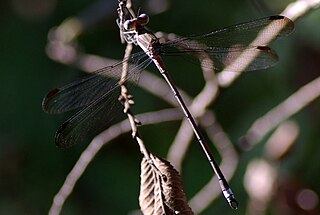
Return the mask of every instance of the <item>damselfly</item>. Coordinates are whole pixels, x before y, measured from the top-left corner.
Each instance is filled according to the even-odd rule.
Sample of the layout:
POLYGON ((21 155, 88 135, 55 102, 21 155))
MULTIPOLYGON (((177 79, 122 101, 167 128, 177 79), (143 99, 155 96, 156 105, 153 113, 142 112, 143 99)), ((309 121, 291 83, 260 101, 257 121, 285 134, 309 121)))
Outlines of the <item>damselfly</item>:
POLYGON ((223 28, 203 35, 179 38, 175 40, 161 43, 155 35, 144 27, 148 22, 148 15, 142 14, 137 17, 127 20, 123 24, 123 35, 126 40, 139 46, 143 51, 134 54, 120 63, 102 68, 87 76, 62 87, 54 89, 47 94, 43 101, 43 110, 48 113, 60 113, 75 109, 82 108, 78 112, 64 123, 61 126, 57 131, 55 139, 56 145, 61 148, 69 147, 80 142, 86 142, 102 131, 107 128, 114 115, 112 110, 120 108, 116 106, 118 105, 117 98, 120 93, 119 87, 120 85, 119 80, 122 70, 122 66, 124 62, 129 63, 127 80, 135 79, 152 61, 169 85, 184 113, 194 130, 196 136, 219 180, 225 197, 231 205, 235 203, 234 197, 220 169, 214 160, 213 156, 188 108, 185 104, 166 69, 162 60, 162 56, 193 54, 200 58, 203 55, 210 56, 213 62, 213 69, 218 72, 227 67, 230 72, 249 71, 263 69, 273 66, 278 60, 276 53, 270 48, 261 43, 255 39, 258 34, 262 39, 277 31, 277 35, 274 39, 285 36, 292 32, 294 28, 293 22, 289 19, 283 16, 271 16, 223 28), (254 58, 251 62, 244 64, 240 60, 235 64, 231 64, 240 56, 246 58, 254 58))

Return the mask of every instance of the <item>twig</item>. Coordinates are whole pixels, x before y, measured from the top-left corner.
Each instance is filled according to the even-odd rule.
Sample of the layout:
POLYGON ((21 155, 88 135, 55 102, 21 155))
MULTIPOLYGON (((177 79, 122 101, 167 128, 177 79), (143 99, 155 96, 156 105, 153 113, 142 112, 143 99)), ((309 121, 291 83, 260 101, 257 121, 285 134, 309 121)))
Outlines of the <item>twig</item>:
POLYGON ((288 17, 293 20, 295 20, 309 12, 310 10, 317 9, 319 6, 320 8, 320 0, 297 0, 297 1, 290 4, 289 4, 283 12, 282 14, 288 17))
MULTIPOLYGON (((306 106, 312 101, 319 97, 320 91, 320 78, 317 78, 299 89, 296 93, 293 94, 284 101, 277 106, 271 110, 264 116, 256 120, 253 124, 249 129, 244 137, 240 142, 240 146, 243 150, 247 150, 251 149, 253 145, 260 141, 263 137, 283 121, 287 119, 291 116, 299 111, 306 106)), ((320 7, 320 0, 298 0, 290 4, 287 7, 282 13, 284 15, 288 17, 293 20, 295 20, 311 10, 320 7)), ((231 77, 227 82, 231 83, 233 81, 231 77)))
POLYGON ((263 137, 282 122, 286 120, 298 112, 320 96, 320 76, 302 87, 277 106, 269 111, 269 112, 260 118, 257 119, 249 129, 246 134, 242 142, 244 149, 248 150, 255 144, 259 142, 263 137))
MULTIPOLYGON (((119 99, 123 104, 124 106, 124 112, 127 116, 130 123, 131 128, 132 132, 132 137, 136 140, 139 145, 141 153, 143 154, 146 159, 150 160, 150 153, 146 148, 140 135, 138 131, 137 125, 140 124, 140 123, 132 113, 131 109, 131 105, 135 103, 132 99, 132 96, 128 94, 128 91, 125 85, 125 82, 128 70, 128 63, 126 62, 124 63, 123 64, 123 69, 120 81, 121 85, 121 95, 119 99)), ((125 52, 124 59, 128 58, 130 56, 132 49, 132 44, 128 42, 125 52)))
MULTIPOLYGON (((124 120, 110 127, 106 130, 94 138, 88 146, 83 152, 76 163, 73 168, 67 176, 65 181, 59 191, 55 196, 49 212, 50 215, 55 215, 60 214, 63 205, 73 190, 75 185, 86 169, 89 164, 99 151, 101 147, 108 143, 122 134, 131 131, 131 126, 128 120, 124 120)), ((163 122, 179 120, 184 117, 179 110, 174 108, 175 109, 164 109, 164 110, 147 113, 137 115, 137 117, 144 121, 144 125, 155 124, 163 122)))
MULTIPOLYGON (((243 53, 231 64, 227 67, 220 73, 219 73, 217 77, 220 87, 227 87, 231 85, 241 74, 241 72, 229 72, 229 68, 235 68, 239 61, 244 67, 248 65, 253 61, 256 56, 248 57, 243 53)), ((285 10, 281 14, 289 18, 294 21, 301 16, 313 9, 315 9, 320 6, 320 0, 298 0, 292 3, 287 6, 285 10)), ((268 38, 262 31, 252 43, 252 44, 256 44, 257 40, 261 44, 268 44, 272 39, 276 37, 277 33, 283 29, 269 29, 268 26, 263 31, 271 31, 267 34, 268 38)), ((239 71, 243 71, 243 68, 239 68, 239 71)))

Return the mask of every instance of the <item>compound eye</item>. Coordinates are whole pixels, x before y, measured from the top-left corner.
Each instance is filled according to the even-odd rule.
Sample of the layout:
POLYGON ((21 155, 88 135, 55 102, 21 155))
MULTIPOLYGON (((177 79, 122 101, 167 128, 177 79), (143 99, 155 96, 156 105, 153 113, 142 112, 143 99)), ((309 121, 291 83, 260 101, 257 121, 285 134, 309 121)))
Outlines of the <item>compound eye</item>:
POLYGON ((142 26, 146 25, 149 21, 149 19, 148 15, 143 13, 144 14, 140 14, 137 18, 138 23, 142 26))
POLYGON ((123 25, 124 29, 127 30, 132 30, 134 28, 135 22, 134 22, 131 20, 126 20, 123 25))

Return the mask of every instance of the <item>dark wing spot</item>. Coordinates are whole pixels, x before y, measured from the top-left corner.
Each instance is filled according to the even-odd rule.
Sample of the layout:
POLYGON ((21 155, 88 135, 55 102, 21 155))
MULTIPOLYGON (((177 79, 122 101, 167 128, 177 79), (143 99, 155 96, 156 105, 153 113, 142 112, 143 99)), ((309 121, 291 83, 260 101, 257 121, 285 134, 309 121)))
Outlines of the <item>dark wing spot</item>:
POLYGON ((271 16, 270 15, 269 20, 274 20, 283 19, 286 17, 279 15, 273 15, 275 16, 271 16))
POLYGON ((58 88, 56 88, 52 90, 47 94, 46 98, 49 98, 53 96, 60 91, 58 88))
POLYGON ((271 48, 270 48, 266 46, 258 46, 257 49, 259 49, 259 50, 268 52, 271 51, 271 48))
POLYGON ((48 101, 49 99, 50 101, 50 98, 57 94, 60 90, 58 88, 54 88, 56 89, 51 90, 44 98, 42 102, 42 107, 43 111, 48 113, 49 112, 48 101))
POLYGON ((63 140, 60 138, 62 138, 62 134, 67 126, 68 126, 69 122, 69 121, 65 122, 58 128, 58 129, 55 136, 55 142, 57 147, 60 148, 68 148, 68 145, 64 144, 63 140))

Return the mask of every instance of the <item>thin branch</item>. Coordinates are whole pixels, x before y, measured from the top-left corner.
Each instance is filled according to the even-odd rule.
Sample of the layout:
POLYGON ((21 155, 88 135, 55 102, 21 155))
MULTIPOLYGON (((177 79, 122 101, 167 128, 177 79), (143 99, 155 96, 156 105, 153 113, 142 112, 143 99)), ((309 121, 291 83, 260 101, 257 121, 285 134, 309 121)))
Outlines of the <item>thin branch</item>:
MULTIPOLYGON (((287 119, 305 107, 311 102, 319 97, 320 93, 320 76, 309 83, 305 85, 277 106, 268 112, 267 114, 256 120, 247 132, 243 140, 244 147, 248 149, 252 147, 256 143, 260 141, 263 137, 283 121, 287 119)), ((315 9, 320 7, 320 0, 299 0, 291 4, 290 3, 282 13, 287 16, 293 20, 295 20, 302 16, 311 10, 315 9)))
MULTIPOLYGON (((141 153, 143 154, 146 159, 150 160, 150 153, 146 148, 140 135, 138 131, 137 125, 140 124, 140 123, 133 114, 131 110, 131 105, 135 103, 132 99, 132 96, 129 94, 127 89, 125 85, 125 82, 128 71, 128 63, 126 62, 124 63, 123 64, 123 69, 120 81, 121 85, 121 95, 119 99, 123 104, 124 106, 124 112, 127 116, 130 123, 131 128, 132 132, 132 137, 136 140, 139 145, 141 153)), ((132 49, 132 44, 128 42, 125 52, 124 59, 128 58, 130 56, 132 49)))
MULTIPOLYGON (((60 214, 62 207, 66 200, 74 189, 75 185, 86 169, 92 160, 103 146, 119 136, 132 130, 128 120, 124 120, 110 127, 106 130, 94 138, 88 146, 83 152, 76 163, 73 168, 67 176, 65 181, 59 191, 55 196, 51 207, 49 213, 51 215, 55 215, 60 214)), ((137 115, 144 123, 144 125, 156 124, 159 123, 180 120, 183 116, 178 109, 172 108, 174 109, 164 109, 164 110, 147 113, 137 115)))
MULTIPOLYGON (((221 87, 228 87, 241 75, 241 71, 255 59, 256 56, 253 55, 250 57, 243 52, 234 62, 225 68, 222 72, 217 75, 218 82, 221 87), (236 67, 239 68, 239 72, 229 72, 229 68, 235 68, 238 64, 243 66, 244 68, 236 67), (237 62, 242 62, 240 64, 237 62)), ((311 10, 318 8, 320 5, 320 0, 298 0, 290 4, 285 9, 281 14, 289 18, 294 21, 301 16, 305 14, 311 10)), ((267 26, 257 37, 251 44, 263 44, 267 45, 271 41, 277 36, 278 32, 280 32, 284 26, 282 27, 279 26, 278 29, 273 28, 271 29, 267 26), (265 32, 270 32, 267 34, 263 33, 265 32)))
POLYGON ((253 145, 257 143, 267 134, 282 122, 286 120, 304 108, 320 96, 320 76, 312 81, 302 87, 286 99, 281 103, 272 109, 262 117, 257 119, 249 129, 244 137, 242 143, 245 150, 251 149, 253 145))
POLYGON ((282 14, 288 17, 293 20, 295 20, 306 14, 312 10, 316 9, 320 7, 320 0, 297 0, 297 1, 292 3, 288 5, 284 11, 283 10, 282 14))

